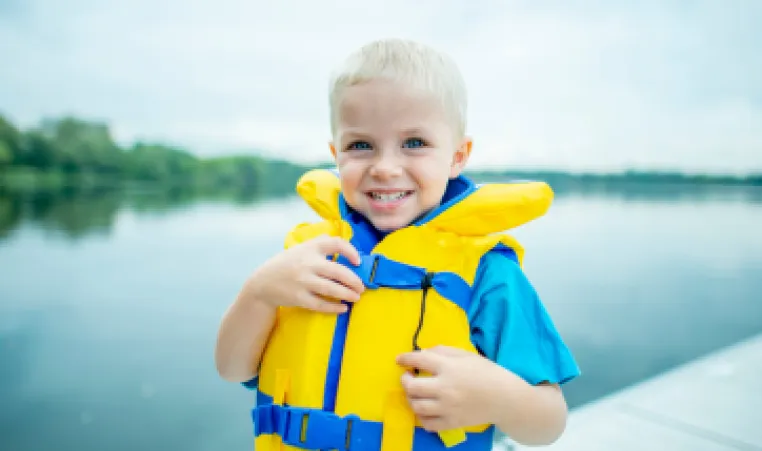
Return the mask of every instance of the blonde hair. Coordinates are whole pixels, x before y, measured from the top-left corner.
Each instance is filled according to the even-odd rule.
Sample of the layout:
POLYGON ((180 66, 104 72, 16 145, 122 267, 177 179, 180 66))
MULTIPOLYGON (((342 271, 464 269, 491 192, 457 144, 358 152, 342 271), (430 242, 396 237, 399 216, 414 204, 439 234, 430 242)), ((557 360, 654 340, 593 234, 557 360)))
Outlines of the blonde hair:
POLYGON ((369 43, 350 54, 331 76, 329 90, 330 118, 332 135, 336 132, 336 117, 343 90, 351 86, 376 79, 383 79, 403 83, 415 89, 422 89, 436 96, 441 102, 447 113, 451 115, 458 137, 464 136, 466 128, 467 96, 465 84, 460 71, 454 61, 446 55, 424 44, 410 40, 396 39, 383 39, 369 43))

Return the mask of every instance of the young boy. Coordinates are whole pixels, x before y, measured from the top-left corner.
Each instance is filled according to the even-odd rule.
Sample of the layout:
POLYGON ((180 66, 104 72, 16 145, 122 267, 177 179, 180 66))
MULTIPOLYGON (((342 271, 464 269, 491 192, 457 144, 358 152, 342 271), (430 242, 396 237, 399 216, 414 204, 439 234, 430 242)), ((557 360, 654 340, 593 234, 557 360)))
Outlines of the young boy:
POLYGON ((543 215, 553 195, 544 183, 475 185, 461 174, 471 152, 471 140, 465 135, 466 93, 461 75, 450 59, 426 46, 404 40, 382 40, 368 44, 349 57, 332 80, 330 96, 332 141, 329 147, 338 167, 338 176, 328 171, 311 171, 299 182, 298 191, 324 220, 295 227, 286 238, 286 250, 270 259, 251 275, 222 320, 216 350, 216 365, 221 377, 258 389, 255 423, 256 449, 432 450, 437 449, 490 450, 495 426, 519 443, 534 445, 553 443, 565 428, 567 409, 560 385, 580 374, 576 364, 521 268, 523 250, 517 241, 499 233, 543 215))

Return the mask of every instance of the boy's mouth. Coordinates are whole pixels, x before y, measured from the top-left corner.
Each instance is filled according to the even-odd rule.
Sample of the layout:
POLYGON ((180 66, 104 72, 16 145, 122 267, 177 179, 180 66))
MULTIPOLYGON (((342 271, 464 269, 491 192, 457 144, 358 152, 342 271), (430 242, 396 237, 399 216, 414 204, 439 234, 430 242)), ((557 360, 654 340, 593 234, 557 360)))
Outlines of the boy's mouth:
POLYGON ((400 200, 409 196, 414 192, 410 190, 401 190, 397 191, 370 191, 365 194, 374 201, 381 202, 392 202, 400 200))

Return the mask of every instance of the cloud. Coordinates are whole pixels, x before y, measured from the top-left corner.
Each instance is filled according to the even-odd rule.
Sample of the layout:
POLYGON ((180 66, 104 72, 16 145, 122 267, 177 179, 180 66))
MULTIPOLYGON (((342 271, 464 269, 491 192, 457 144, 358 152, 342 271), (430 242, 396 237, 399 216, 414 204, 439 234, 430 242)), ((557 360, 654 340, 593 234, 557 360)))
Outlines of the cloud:
POLYGON ((43 117, 68 113, 108 120, 121 141, 144 139, 172 142, 203 154, 259 149, 308 162, 326 158, 328 134, 327 79, 330 70, 348 52, 371 39, 393 35, 418 39, 450 52, 460 64, 470 88, 470 133, 475 136, 474 166, 555 167, 576 170, 607 170, 632 167, 724 172, 762 170, 762 33, 756 25, 762 18, 762 4, 754 1, 702 2, 563 2, 495 1, 467 2, 448 0, 365 2, 342 0, 331 2, 290 1, 266 3, 240 0, 151 2, 147 0, 108 3, 85 0, 62 2, 34 0, 8 3, 0 13, 0 49, 6 61, 0 75, 0 111, 27 125, 43 117))

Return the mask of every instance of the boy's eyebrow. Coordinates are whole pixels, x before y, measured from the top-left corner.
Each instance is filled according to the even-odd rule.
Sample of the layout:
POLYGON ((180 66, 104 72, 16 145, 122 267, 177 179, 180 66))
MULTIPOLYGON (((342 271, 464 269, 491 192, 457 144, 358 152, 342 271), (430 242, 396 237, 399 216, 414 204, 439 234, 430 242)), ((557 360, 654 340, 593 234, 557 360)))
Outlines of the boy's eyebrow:
POLYGON ((340 140, 342 140, 350 138, 368 138, 369 135, 367 133, 363 133, 361 130, 348 128, 350 129, 345 129, 339 136, 340 140))
POLYGON ((408 135, 424 135, 428 134, 428 130, 424 128, 418 127, 412 127, 414 128, 404 129, 401 134, 408 135))

